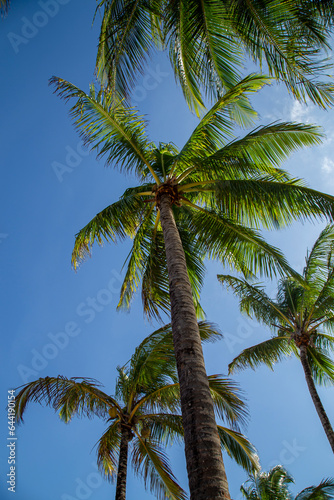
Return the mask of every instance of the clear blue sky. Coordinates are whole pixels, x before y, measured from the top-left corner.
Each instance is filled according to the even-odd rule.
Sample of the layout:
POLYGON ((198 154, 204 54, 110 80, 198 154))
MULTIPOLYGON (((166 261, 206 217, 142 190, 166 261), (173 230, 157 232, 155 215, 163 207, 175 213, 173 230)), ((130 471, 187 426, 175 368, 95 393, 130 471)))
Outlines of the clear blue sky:
MULTIPOLYGON (((56 375, 93 377, 104 383, 106 392, 113 393, 117 365, 125 363, 141 340, 158 326, 144 320, 139 297, 129 313, 116 311, 122 264, 130 247, 129 243, 94 248, 93 258, 83 264, 77 274, 71 269, 70 259, 75 233, 99 211, 119 197, 132 180, 96 161, 93 155, 84 150, 68 116, 68 107, 48 88, 48 80, 52 75, 61 76, 87 91, 92 77, 100 22, 91 27, 95 4, 94 0, 54 0, 52 9, 46 1, 15 0, 7 18, 1 21, 0 51, 1 55, 1 218, 0 229, 2 330, 1 369, 1 439, 0 486, 1 498, 9 499, 13 493, 7 492, 6 475, 9 471, 6 415, 7 391, 35 378, 56 375), (66 330, 67 343, 63 348, 55 346, 55 335, 66 330), (94 298, 99 302, 98 310, 93 309, 94 298)), ((258 449, 263 469, 279 462, 285 465, 296 479, 296 491, 319 482, 324 477, 334 475, 333 457, 307 391, 301 368, 296 360, 287 360, 272 373, 264 367, 256 372, 246 371, 236 376, 248 400, 251 419, 246 433, 258 449)), ((27 411, 24 425, 17 429, 17 469, 16 500, 67 500, 86 498, 103 500, 113 498, 115 489, 96 475, 94 446, 106 425, 98 420, 76 420, 65 426, 51 409, 31 404, 27 411)), ((313 107, 305 108, 289 98, 282 85, 263 90, 253 101, 261 116, 259 124, 283 119, 321 123, 328 137, 321 147, 296 153, 285 166, 296 176, 304 177, 312 187, 334 194, 333 111, 323 113, 313 107)), ((154 140, 182 145, 198 121, 187 109, 165 57, 160 55, 149 66, 135 93, 135 102, 148 119, 150 136, 154 140)), ((244 348, 265 338, 269 334, 263 328, 241 316, 235 299, 222 290, 216 279, 217 272, 224 272, 220 264, 210 262, 203 292, 203 305, 209 320, 217 322, 226 340, 204 349, 208 373, 227 373, 227 363, 244 348)), ((315 223, 295 226, 284 231, 268 234, 268 240, 283 250, 294 267, 301 271, 307 249, 312 245, 323 225, 315 223)), ((233 498, 238 500, 240 484, 247 478, 241 469, 225 457, 227 473, 233 498)), ((187 482, 182 448, 171 449, 173 468, 184 488, 187 482)), ((153 498, 130 472, 128 482, 128 499, 153 498)), ((334 421, 333 388, 319 391, 330 418, 334 421)))

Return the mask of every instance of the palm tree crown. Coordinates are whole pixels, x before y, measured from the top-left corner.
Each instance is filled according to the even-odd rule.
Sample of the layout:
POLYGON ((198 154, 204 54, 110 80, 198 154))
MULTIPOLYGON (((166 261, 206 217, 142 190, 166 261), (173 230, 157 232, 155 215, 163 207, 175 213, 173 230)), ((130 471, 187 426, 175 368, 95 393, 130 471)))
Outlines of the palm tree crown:
POLYGON ((71 109, 75 124, 86 144, 97 150, 99 155, 105 156, 107 165, 116 164, 122 170, 136 173, 142 183, 136 187, 127 189, 120 199, 100 212, 77 234, 72 259, 74 267, 89 254, 94 241, 102 245, 103 239, 115 241, 130 236, 133 240, 119 305, 128 306, 140 280, 145 313, 159 318, 159 309, 168 312, 170 308, 164 249, 164 240, 161 228, 159 204, 162 196, 167 193, 173 206, 173 214, 181 237, 197 312, 200 313, 199 294, 204 275, 203 256, 217 258, 245 274, 259 271, 270 276, 278 271, 292 271, 279 250, 265 243, 257 231, 246 226, 279 227, 295 219, 306 219, 315 215, 333 217, 334 198, 307 188, 301 181, 292 178, 278 166, 293 151, 301 147, 319 144, 322 135, 316 126, 291 123, 279 123, 259 127, 240 139, 232 136, 233 123, 230 114, 241 124, 249 123, 254 116, 245 95, 257 90, 269 80, 252 74, 241 82, 216 103, 200 122, 184 146, 179 150, 173 144, 153 144, 145 135, 145 120, 133 109, 113 100, 112 94, 102 90, 97 94, 92 86, 90 96, 64 80, 53 78, 58 94, 66 99, 76 98, 77 102, 71 109))
POLYGON ((282 80, 295 97, 302 99, 308 98, 324 107, 333 102, 333 86, 325 76, 329 66, 322 53, 330 48, 330 31, 333 25, 333 5, 331 1, 307 0, 287 0, 280 2, 273 0, 223 0, 202 0, 163 1, 155 0, 125 0, 119 1, 101 0, 97 6, 104 9, 97 60, 97 72, 101 80, 105 80, 124 97, 129 95, 137 80, 138 74, 144 73, 145 64, 155 48, 167 49, 176 79, 180 84, 186 99, 191 108, 197 110, 204 106, 204 97, 212 97, 215 101, 238 82, 246 53, 261 66, 266 65, 270 75, 282 80))
POLYGON ((306 488, 300 492, 297 496, 292 495, 289 489, 289 484, 295 482, 293 478, 280 464, 267 472, 257 472, 248 479, 240 488, 243 496, 248 500, 330 500, 334 498, 334 479, 324 479, 319 485, 306 488))
MULTIPOLYGON (((166 325, 147 337, 135 351, 130 361, 122 367, 118 367, 115 395, 110 397, 100 389, 100 384, 91 379, 66 378, 61 376, 41 378, 24 386, 16 399, 17 419, 21 422, 28 402, 33 401, 50 405, 58 412, 61 419, 67 423, 76 415, 92 417, 96 415, 107 421, 108 427, 97 443, 97 458, 99 469, 107 479, 113 480, 117 475, 116 500, 125 499, 125 493, 128 453, 128 447, 131 454, 131 463, 135 473, 143 478, 145 484, 158 498, 185 499, 186 495, 176 481, 163 448, 175 440, 182 441, 183 437, 182 419, 179 413, 180 407, 180 397, 172 339, 171 325, 166 325)), ((218 426, 222 448, 250 473, 258 468, 257 458, 254 448, 240 432, 239 423, 244 423, 247 416, 246 406, 240 397, 238 387, 230 380, 213 374, 208 380, 217 413, 231 428, 218 426)), ((199 325, 202 341, 215 341, 221 336, 212 325, 202 321, 199 325)))
POLYGON ((254 368, 263 362, 272 369, 276 362, 294 353, 302 362, 309 388, 334 453, 334 434, 314 387, 313 381, 319 384, 334 384, 334 364, 331 358, 330 354, 334 347, 334 338, 332 334, 334 329, 334 225, 328 225, 321 233, 307 257, 303 274, 304 284, 292 277, 283 279, 279 282, 276 300, 269 299, 262 286, 249 283, 245 280, 227 275, 218 275, 218 279, 227 287, 231 287, 233 291, 240 299, 240 309, 254 317, 276 331, 275 335, 270 339, 245 350, 230 363, 229 368, 230 372, 248 367, 254 368))

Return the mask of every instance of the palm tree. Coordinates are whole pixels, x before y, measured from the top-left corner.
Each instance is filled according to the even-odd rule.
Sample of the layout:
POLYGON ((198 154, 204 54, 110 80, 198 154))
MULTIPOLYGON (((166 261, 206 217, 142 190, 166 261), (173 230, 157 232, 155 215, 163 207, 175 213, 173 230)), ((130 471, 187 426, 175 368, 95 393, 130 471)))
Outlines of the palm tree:
POLYGON ((141 280, 145 312, 156 317, 159 310, 171 310, 174 344, 180 385, 186 459, 192 499, 229 498, 228 487, 220 447, 198 329, 196 311, 200 312, 199 295, 204 273, 203 259, 205 255, 230 264, 244 273, 260 271, 269 276, 277 271, 292 272, 282 254, 264 241, 256 230, 246 226, 279 227, 295 219, 305 219, 320 215, 333 219, 334 198, 310 189, 278 167, 283 159, 299 147, 319 143, 321 135, 316 127, 309 125, 282 123, 259 127, 240 139, 233 139, 231 114, 243 124, 253 112, 244 96, 260 87, 269 80, 262 76, 251 75, 225 94, 203 118, 180 151, 174 145, 156 144, 149 141, 145 133, 145 120, 122 102, 115 102, 113 93, 102 89, 97 93, 92 86, 90 96, 70 83, 55 77, 51 80, 60 96, 66 99, 77 98, 70 112, 85 143, 98 151, 99 156, 107 155, 107 165, 116 164, 124 171, 137 174, 141 184, 127 190, 120 199, 100 212, 77 234, 72 259, 74 267, 89 254, 93 242, 114 241, 130 236, 133 240, 119 306, 128 305, 141 280))
MULTIPOLYGON (((117 474, 116 500, 126 500, 126 485, 129 451, 132 456, 132 466, 135 473, 143 478, 145 484, 158 498, 185 499, 186 495, 176 481, 163 448, 174 440, 183 441, 182 419, 179 413, 180 397, 172 339, 171 325, 167 325, 153 333, 142 342, 126 365, 118 368, 115 395, 111 397, 100 389, 100 384, 94 380, 85 378, 45 377, 25 385, 18 395, 16 400, 17 420, 22 421, 28 402, 32 401, 46 404, 54 408, 64 422, 68 423, 75 415, 91 417, 95 415, 107 421, 108 427, 98 442, 97 451, 97 460, 99 469, 108 480, 113 480, 117 474)), ((239 431, 239 422, 243 423, 247 415, 245 404, 240 398, 238 387, 230 380, 213 374, 208 379, 217 414, 225 420, 232 428, 218 426, 221 447, 250 473, 258 468, 257 458, 254 448, 239 431)), ((213 341, 221 336, 210 323, 200 322, 199 327, 203 341, 213 341)))
POLYGON ((303 275, 305 281, 303 285, 292 277, 283 279, 279 282, 276 300, 271 300, 265 292, 263 287, 255 284, 251 285, 245 280, 226 275, 218 275, 218 279, 225 285, 232 288, 233 292, 240 298, 240 309, 276 331, 275 335, 270 339, 245 350, 233 360, 229 366, 229 373, 248 367, 255 368, 263 362, 272 369, 275 363, 292 354, 296 355, 301 361, 309 391, 313 402, 331 447, 334 453, 334 433, 330 422, 317 392, 315 384, 325 385, 334 383, 334 365, 329 352, 334 349, 334 338, 332 334, 334 326, 334 225, 328 225, 321 233, 307 257, 303 275))
POLYGON ((261 66, 266 65, 270 75, 283 81, 294 96, 303 100, 307 98, 323 107, 333 103, 333 84, 329 82, 326 73, 330 66, 321 53, 329 49, 334 17, 333 1, 325 0, 286 0, 279 2, 272 0, 212 0, 146 1, 130 0, 123 1, 100 0, 97 8, 103 8, 103 17, 96 65, 98 76, 124 97, 129 96, 139 74, 144 74, 146 64, 154 49, 166 49, 176 78, 190 107, 196 111, 204 106, 205 97, 212 97, 214 101, 221 97, 225 91, 230 89, 239 81, 246 54, 261 66))
POLYGON ((248 500, 330 500, 334 498, 334 479, 324 479, 319 485, 306 488, 295 496, 290 493, 288 485, 295 481, 283 466, 279 465, 266 472, 257 472, 253 475, 241 486, 240 490, 243 496, 248 500))

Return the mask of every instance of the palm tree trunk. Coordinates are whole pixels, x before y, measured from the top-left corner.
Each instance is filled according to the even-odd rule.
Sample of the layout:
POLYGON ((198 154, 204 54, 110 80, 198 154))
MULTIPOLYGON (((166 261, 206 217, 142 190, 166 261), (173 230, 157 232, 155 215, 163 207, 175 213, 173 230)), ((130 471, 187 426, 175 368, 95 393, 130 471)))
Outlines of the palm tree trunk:
POLYGON ((330 422, 316 389, 311 372, 307 357, 307 345, 300 345, 300 357, 301 361, 304 371, 306 380, 309 390, 311 397, 321 422, 324 430, 333 452, 334 454, 334 433, 330 422))
POLYGON ((122 427, 121 433, 121 437, 119 457, 118 467, 117 480, 115 500, 126 500, 126 486, 127 472, 128 450, 128 445, 130 438, 129 429, 122 427))
POLYGON ((178 230, 175 223, 169 194, 162 194, 159 203, 161 225, 165 243, 170 292, 173 339, 180 386, 181 404, 185 443, 185 451, 191 500, 230 500, 226 475, 224 467, 212 400, 205 368, 203 355, 197 320, 184 252, 178 230))

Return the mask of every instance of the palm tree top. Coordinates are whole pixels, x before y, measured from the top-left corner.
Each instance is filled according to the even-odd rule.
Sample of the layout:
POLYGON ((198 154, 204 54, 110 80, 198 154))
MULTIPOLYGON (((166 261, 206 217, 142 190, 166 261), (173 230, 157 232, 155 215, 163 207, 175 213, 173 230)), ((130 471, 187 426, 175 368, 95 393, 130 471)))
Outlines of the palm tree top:
MULTIPOLYGON (((136 349, 128 363, 117 369, 118 373, 114 395, 109 395, 104 392, 100 383, 93 379, 87 378, 45 377, 25 385, 16 396, 16 417, 18 422, 22 422, 28 403, 32 401, 51 406, 66 424, 75 416, 91 418, 95 415, 106 421, 107 428, 97 444, 97 458, 99 469, 108 480, 114 480, 117 471, 119 450, 122 436, 125 433, 130 444, 133 468, 136 474, 143 477, 145 483, 158 498, 167 498, 185 500, 186 494, 178 484, 170 468, 169 461, 163 448, 174 442, 183 442, 182 418, 180 414, 180 395, 172 337, 171 325, 166 325, 148 336, 136 349)), ((233 381, 218 375, 211 375, 208 380, 217 415, 225 422, 228 427, 218 425, 221 447, 250 473, 258 468, 258 459, 254 447, 240 432, 239 425, 244 425, 248 418, 247 408, 239 388, 233 381)), ((202 341, 206 342, 218 340, 221 335, 211 323, 199 322, 199 328, 202 341)))
POLYGON ((133 108, 129 108, 123 101, 115 100, 113 93, 103 88, 97 90, 93 85, 89 95, 68 82, 55 77, 50 80, 55 85, 57 94, 66 100, 76 99, 70 113, 85 144, 97 152, 98 157, 104 157, 107 165, 117 166, 120 170, 136 174, 140 181, 139 185, 126 190, 120 200, 100 212, 77 234, 72 259, 74 268, 89 255, 94 242, 115 241, 130 237, 134 240, 127 262, 127 270, 121 293, 119 306, 128 307, 138 284, 142 279, 142 297, 146 314, 159 319, 161 310, 169 315, 170 305, 159 205, 162 197, 169 197, 185 253, 197 314, 204 317, 199 298, 204 276, 204 256, 218 259, 249 276, 257 272, 271 276, 277 273, 294 273, 279 250, 267 244, 259 234, 258 228, 282 227, 296 219, 306 220, 317 216, 334 220, 334 197, 310 189, 300 180, 293 178, 280 167, 282 161, 298 148, 320 144, 323 135, 319 128, 312 125, 289 123, 276 123, 256 128, 240 139, 233 136, 234 124, 247 125, 256 117, 247 97, 269 83, 266 76, 250 75, 225 94, 203 117, 183 147, 178 148, 173 144, 161 143, 157 145, 150 141, 146 133, 146 120, 133 108))
POLYGON ((234 294, 240 298, 240 309, 276 331, 276 335, 271 339, 243 351, 229 366, 231 372, 236 369, 248 366, 255 368, 258 364, 265 363, 271 368, 274 364, 285 356, 291 354, 299 355, 299 350, 302 346, 306 346, 314 380, 320 384, 334 384, 334 368, 330 354, 334 347, 334 261, 333 257, 334 243, 334 224, 329 224, 321 233, 306 258, 306 262, 300 280, 290 277, 283 278, 278 282, 278 286, 276 299, 271 299, 265 292, 264 287, 259 284, 246 282, 246 280, 227 275, 217 275, 220 282, 233 290, 234 294))
POLYGON ((316 486, 307 487, 295 496, 289 490, 289 485, 295 482, 294 479, 282 465, 277 465, 267 472, 263 471, 258 471, 251 475, 247 481, 241 486, 240 490, 244 498, 248 500, 330 500, 334 498, 334 480, 330 478, 324 479, 316 486))

